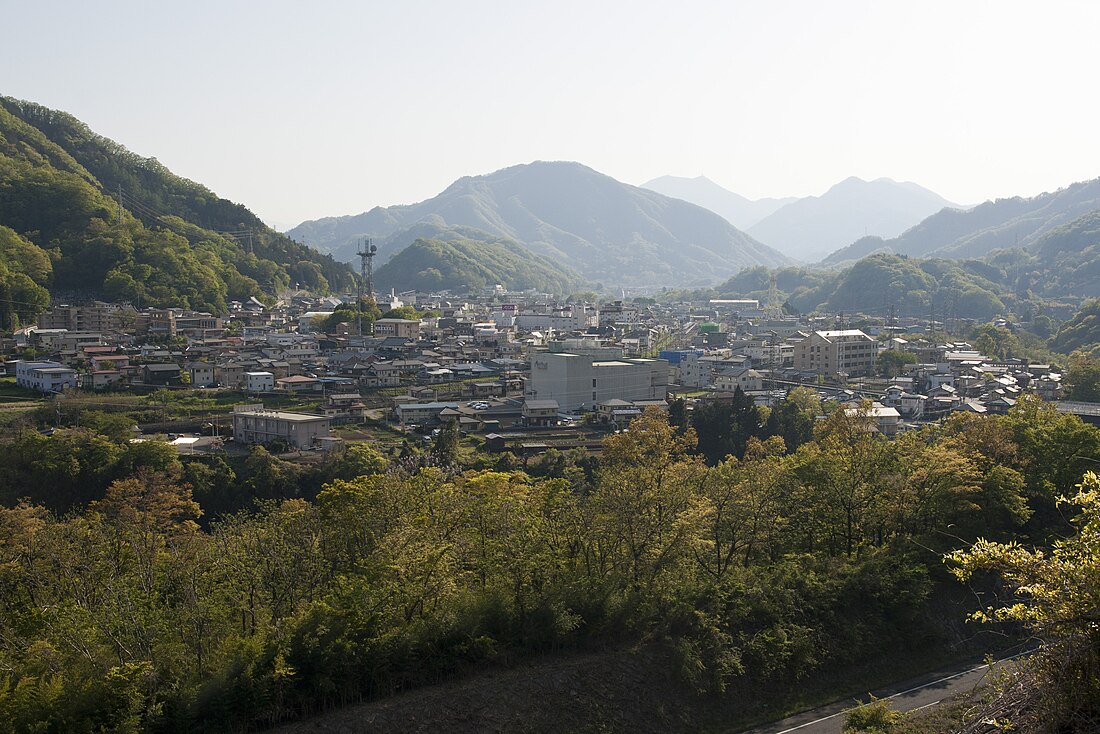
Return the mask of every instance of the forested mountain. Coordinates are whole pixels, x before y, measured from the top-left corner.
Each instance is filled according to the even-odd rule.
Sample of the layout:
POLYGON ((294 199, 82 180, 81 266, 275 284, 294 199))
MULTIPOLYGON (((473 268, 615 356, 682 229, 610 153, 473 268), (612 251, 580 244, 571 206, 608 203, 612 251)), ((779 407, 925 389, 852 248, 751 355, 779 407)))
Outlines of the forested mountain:
MULTIPOLYGON (((958 262, 938 259, 923 260, 886 253, 872 255, 841 271, 789 268, 777 272, 777 286, 791 307, 798 311, 859 312, 884 316, 896 309, 897 315, 929 317, 934 312, 938 321, 954 317, 988 320, 1007 311, 1005 299, 1017 303, 1011 283, 1011 269, 977 261, 958 262)), ((766 298, 769 272, 762 268, 743 272, 718 288, 721 295, 766 298)))
POLYGON ((588 284, 579 274, 567 267, 531 253, 517 243, 503 239, 485 240, 456 237, 448 240, 436 239, 419 239, 399 252, 377 271, 376 280, 382 289, 431 291, 479 289, 499 284, 510 290, 523 290, 534 288, 540 291, 565 295, 583 289, 588 284))
POLYGON ((752 200, 722 187, 704 176, 692 178, 669 176, 663 176, 642 184, 642 188, 648 189, 670 197, 680 199, 703 207, 720 215, 736 227, 745 230, 787 204, 796 201, 796 197, 770 198, 752 200))
POLYGON ((885 178, 867 181, 851 177, 835 185, 819 197, 805 197, 787 204, 748 229, 752 236, 791 257, 808 262, 816 261, 838 248, 866 235, 894 237, 941 208, 957 206, 931 191, 910 182, 898 182, 885 178))
POLYGON ((473 227, 493 237, 512 240, 545 257, 572 265, 591 279, 618 284, 665 284, 712 283, 715 277, 727 277, 745 266, 787 264, 785 256, 749 237, 716 214, 695 205, 622 183, 579 164, 566 162, 537 162, 508 168, 486 175, 459 179, 435 198, 413 205, 376 208, 362 214, 305 222, 288 233, 296 239, 304 240, 342 260, 352 260, 360 238, 375 237, 381 263, 396 254, 398 243, 410 240, 399 233, 426 220, 435 226, 473 227))
MULTIPOLYGON (((985 319, 1013 310, 1018 314, 1034 311, 1052 302, 1100 297, 1100 209, 1096 209, 1033 238, 1028 249, 1016 248, 991 251, 981 258, 911 257, 890 252, 881 238, 867 238, 854 244, 871 253, 831 270, 800 268, 778 269, 777 286, 792 307, 800 311, 859 311, 881 315, 895 307, 900 315, 936 316, 940 320, 955 317, 985 319)), ((717 289, 721 295, 766 298, 771 270, 755 268, 740 272, 717 289)), ((1076 326, 1055 348, 1082 346, 1076 326)), ((1079 328, 1087 330, 1091 327, 1086 319, 1079 328)))
POLYGON ((822 261, 822 265, 833 266, 857 260, 875 250, 881 249, 912 256, 931 256, 955 258, 981 257, 997 249, 1020 247, 1030 250, 1046 234, 1100 207, 1100 178, 1089 181, 1076 183, 1057 191, 1029 198, 1017 197, 986 202, 969 210, 945 209, 930 216, 898 236, 880 241, 870 239, 860 240, 832 253, 822 261))
POLYGON ((269 229, 244 206, 226 201, 199 184, 177 177, 154 159, 146 159, 97 134, 71 115, 10 98, 0 98, 0 225, 4 251, 18 250, 24 254, 0 264, 0 294, 16 304, 0 313, 0 328, 33 317, 49 299, 47 291, 72 298, 93 297, 130 301, 139 306, 176 306, 223 311, 228 299, 268 294, 293 282, 319 291, 352 283, 349 268, 269 229))
POLYGON ((1061 325, 1051 344, 1052 348, 1063 353, 1069 353, 1078 350, 1093 352, 1100 352, 1100 299, 1094 299, 1084 304, 1072 319, 1061 325))

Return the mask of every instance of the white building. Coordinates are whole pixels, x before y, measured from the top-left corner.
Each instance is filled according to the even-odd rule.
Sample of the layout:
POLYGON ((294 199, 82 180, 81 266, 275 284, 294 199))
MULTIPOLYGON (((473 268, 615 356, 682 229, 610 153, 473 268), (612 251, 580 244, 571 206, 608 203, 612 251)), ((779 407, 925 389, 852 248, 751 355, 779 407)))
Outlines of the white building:
POLYGON ((763 389, 763 375, 755 370, 747 367, 733 367, 720 370, 715 373, 713 381, 714 388, 719 391, 733 392, 738 388, 745 392, 754 391, 759 391, 763 389))
POLYGON ((253 371, 245 373, 246 383, 246 390, 249 392, 269 392, 274 390, 275 384, 275 378, 273 373, 264 371, 253 371))
POLYGON ((21 360, 16 362, 16 382, 19 386, 45 393, 53 393, 62 391, 67 388, 75 388, 77 384, 77 375, 75 370, 60 363, 49 361, 25 361, 21 360))
POLYGON ((556 400, 562 411, 571 412, 581 409, 594 409, 600 402, 616 398, 624 400, 667 400, 669 365, 667 361, 659 359, 635 359, 595 360, 589 355, 547 352, 534 355, 526 395, 528 400, 556 400))
POLYGON ((572 305, 541 312, 529 311, 521 313, 517 316, 516 324, 518 328, 524 331, 546 331, 552 329, 559 332, 584 331, 589 328, 599 326, 599 310, 591 305, 572 305))

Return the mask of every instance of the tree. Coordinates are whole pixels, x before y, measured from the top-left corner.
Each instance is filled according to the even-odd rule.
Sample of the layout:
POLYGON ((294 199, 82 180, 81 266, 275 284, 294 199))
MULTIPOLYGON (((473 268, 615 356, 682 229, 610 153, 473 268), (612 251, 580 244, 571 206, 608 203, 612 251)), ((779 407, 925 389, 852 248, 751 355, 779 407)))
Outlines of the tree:
POLYGON ((590 553, 596 566, 603 573, 610 572, 627 583, 633 591, 653 589, 663 575, 689 557, 700 536, 702 522, 708 510, 698 491, 705 475, 705 467, 690 455, 696 444, 695 432, 690 429, 679 435, 668 423, 663 413, 656 409, 649 409, 632 423, 628 432, 605 438, 602 466, 591 503, 595 524, 590 553))
POLYGON ((916 357, 913 353, 902 350, 888 349, 881 352, 876 359, 876 369, 880 375, 889 378, 897 377, 904 370, 905 366, 916 363, 916 357))
POLYGON ((388 318, 414 320, 419 320, 421 316, 419 312, 412 306, 402 306, 390 310, 382 314, 381 318, 388 318))
POLYGON ((1091 357, 1080 350, 1070 355, 1068 371, 1066 375, 1065 384, 1067 388, 1066 399, 1089 402, 1100 402, 1100 359, 1091 357))
POLYGON ((1028 550, 1015 543, 996 543, 980 539, 968 550, 956 551, 947 557, 952 571, 961 581, 968 581, 981 573, 994 572, 1004 581, 1006 595, 972 616, 976 621, 1022 623, 1043 643, 1038 653, 1023 664, 1030 677, 1032 711, 1028 719, 1011 722, 1017 730, 1049 730, 1083 731, 1093 728, 1100 715, 1100 629, 1097 622, 1100 603, 1100 480, 1094 472, 1087 472, 1072 499, 1062 498, 1059 504, 1076 506, 1079 512, 1073 520, 1077 535, 1055 542, 1052 551, 1028 550))
POLYGON ((730 455, 743 457, 748 438, 761 436, 760 414, 753 400, 738 387, 730 399, 724 399, 697 405, 692 413, 692 424, 698 437, 698 448, 709 464, 715 465, 730 455))

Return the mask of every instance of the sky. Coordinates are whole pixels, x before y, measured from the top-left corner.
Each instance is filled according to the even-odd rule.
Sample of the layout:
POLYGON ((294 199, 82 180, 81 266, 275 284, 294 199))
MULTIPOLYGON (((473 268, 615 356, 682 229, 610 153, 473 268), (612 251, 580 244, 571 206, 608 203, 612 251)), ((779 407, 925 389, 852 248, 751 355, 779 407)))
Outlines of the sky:
POLYGON ((456 179, 535 160, 574 160, 636 186, 660 175, 704 176, 749 198, 818 195, 847 176, 915 181, 958 203, 971 204, 1002 196, 1031 195, 1100 176, 1099 103, 1094 36, 1100 25, 1100 2, 958 1, 637 0, 309 2, 205 0, 171 3, 0 0, 6 30, 0 49, 0 93, 68 111, 102 134, 245 206, 276 227, 431 198, 456 179))

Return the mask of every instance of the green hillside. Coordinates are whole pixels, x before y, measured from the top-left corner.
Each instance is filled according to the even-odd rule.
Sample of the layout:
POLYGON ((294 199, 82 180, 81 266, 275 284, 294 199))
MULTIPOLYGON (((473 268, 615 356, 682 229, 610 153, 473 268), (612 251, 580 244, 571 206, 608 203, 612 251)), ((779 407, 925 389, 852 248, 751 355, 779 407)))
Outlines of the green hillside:
MULTIPOLYGON (((928 316, 934 309, 939 319, 955 316, 987 320, 1007 310, 1005 299, 1015 304, 1005 271, 979 261, 960 262, 934 259, 925 260, 878 252, 861 260, 850 267, 839 271, 790 268, 776 271, 779 295, 798 311, 860 312, 884 316, 893 309, 901 316, 928 316)), ((719 295, 766 299, 770 272, 761 268, 742 272, 718 288, 719 295)))
POLYGON ((1076 350, 1081 350, 1094 353, 1100 353, 1100 299, 1088 301, 1072 318, 1060 326, 1056 335, 1051 341, 1051 348, 1056 351, 1067 354, 1076 350))
POLYGON ((293 282, 320 291, 351 285, 350 269, 270 229, 244 207, 222 199, 200 185, 174 175, 154 159, 144 159, 94 132, 71 115, 9 98, 0 98, 0 222, 4 252, 18 247, 35 265, 29 273, 13 269, 14 258, 6 258, 0 269, 0 329, 31 318, 48 302, 43 290, 72 299, 95 297, 130 302, 137 306, 176 307, 223 311, 228 300, 271 294, 293 282))
POLYGON ((398 253, 377 272, 377 281, 382 288, 394 288, 400 291, 475 290, 499 284, 510 290, 534 289, 545 292, 565 294, 586 288, 588 284, 580 275, 571 269, 530 253, 517 243, 497 239, 489 241, 457 238, 446 241, 439 239, 418 239, 398 253))

